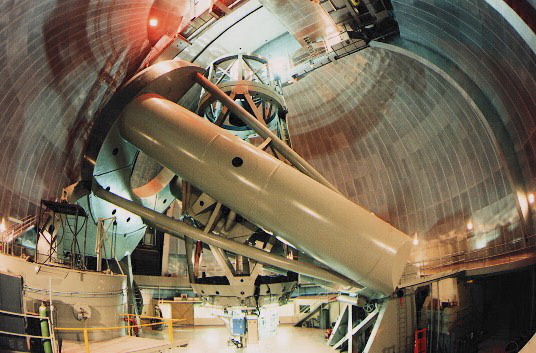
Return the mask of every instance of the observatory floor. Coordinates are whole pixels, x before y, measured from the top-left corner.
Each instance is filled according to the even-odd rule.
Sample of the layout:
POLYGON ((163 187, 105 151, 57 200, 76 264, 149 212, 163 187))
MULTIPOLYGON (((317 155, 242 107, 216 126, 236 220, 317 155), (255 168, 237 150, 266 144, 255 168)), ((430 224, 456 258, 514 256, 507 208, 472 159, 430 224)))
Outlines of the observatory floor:
MULTIPOLYGON (((147 353, 164 351, 168 349, 173 349, 173 351, 181 352, 178 347, 188 343, 186 340, 181 339, 169 344, 166 340, 158 340, 136 337, 123 336, 115 339, 91 342, 89 346, 89 352, 94 353, 129 353, 142 352, 147 353)), ((86 351, 83 342, 63 341, 62 348, 62 353, 78 353, 86 351)))
MULTIPOLYGON (((240 349, 226 345, 230 335, 225 326, 203 326, 180 328, 175 328, 175 338, 189 341, 188 347, 184 348, 177 348, 173 349, 174 353, 274 353, 306 352, 311 353, 332 353, 335 351, 327 346, 324 336, 324 330, 319 329, 301 328, 294 327, 290 325, 283 325, 279 327, 276 336, 263 339, 257 344, 251 344, 244 348, 240 349)), ((165 335, 165 330, 163 332, 153 331, 143 336, 148 338, 165 335)))

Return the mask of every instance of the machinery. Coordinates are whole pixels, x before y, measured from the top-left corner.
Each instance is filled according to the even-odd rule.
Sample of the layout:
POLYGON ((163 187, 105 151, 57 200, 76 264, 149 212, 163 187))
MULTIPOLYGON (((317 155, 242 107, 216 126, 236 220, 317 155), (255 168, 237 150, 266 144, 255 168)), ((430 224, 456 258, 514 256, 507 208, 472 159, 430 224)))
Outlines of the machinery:
MULTIPOLYGON (((237 54, 229 56, 225 56, 212 62, 206 70, 205 75, 209 81, 213 83, 258 120, 265 123, 280 138, 289 144, 287 128, 285 117, 287 110, 282 93, 280 78, 272 73, 268 60, 258 55, 250 54, 237 54)), ((202 90, 198 111, 199 115, 206 118, 215 124, 250 142, 255 144, 255 138, 259 135, 241 119, 206 90, 202 90)))
MULTIPOLYGON (((187 254, 187 259, 194 259, 190 265, 192 275, 191 280, 193 289, 212 305, 243 307, 245 314, 267 304, 286 302, 290 294, 297 284, 297 275, 294 271, 284 275, 271 274, 267 275, 262 265, 243 256, 224 251, 212 246, 207 249, 221 271, 217 275, 209 276, 200 273, 199 269, 203 250, 199 242, 192 254, 187 254)), ((280 82, 272 76, 267 60, 256 55, 237 54, 223 57, 212 62, 205 72, 206 78, 233 99, 236 105, 241 107, 253 116, 279 138, 288 136, 285 119, 286 109, 282 95, 280 82)), ((199 184, 190 178, 185 178, 183 205, 183 211, 193 224, 201 224, 202 228, 243 243, 257 247, 269 252, 284 252, 285 256, 292 255, 292 248, 284 246, 264 229, 252 222, 232 208, 212 197, 201 188, 194 186, 199 184)), ((262 148, 262 138, 230 109, 207 90, 203 88, 198 106, 198 114, 213 124, 222 128, 243 140, 262 148)), ((267 146, 263 146, 277 158, 277 154, 267 146)), ((129 130, 132 124, 126 121, 123 126, 129 130)), ((193 244, 189 245, 186 250, 193 249, 193 244)), ((124 130, 123 137, 129 133, 124 130)), ((234 164, 239 164, 237 159, 234 164)))
POLYGON ((84 247, 85 255, 106 259, 120 260, 131 252, 143 236, 146 224, 184 240, 186 245, 189 278, 193 289, 207 304, 223 309, 221 316, 230 326, 234 319, 258 314, 264 306, 285 303, 298 282, 299 273, 335 291, 348 294, 358 303, 370 306, 368 324, 378 322, 392 304, 389 298, 398 285, 412 246, 411 238, 347 199, 288 145, 285 117, 286 110, 279 83, 271 74, 266 59, 251 55, 234 55, 217 60, 206 70, 184 61, 167 61, 156 64, 135 75, 111 100, 92 131, 83 169, 84 180, 65 189, 64 200, 85 209, 88 214, 88 235, 84 247), (143 186, 132 188, 131 177, 139 162, 157 164, 159 172, 143 186), (202 87, 198 115, 178 104, 195 84, 202 87), (174 218, 163 214, 176 199, 180 206, 180 216, 174 218), (203 261, 215 264, 209 269, 201 270, 203 261), (111 228, 114 233, 113 242, 108 235, 111 228))
MULTIPOLYGON (((534 203, 530 123, 532 76, 528 74, 534 47, 527 17, 507 2, 412 2, 381 0, 315 0, 311 1, 243 0, 154 1, 147 4, 105 4, 89 0, 74 10, 79 12, 71 22, 73 7, 50 3, 45 12, 35 6, 6 4, 4 25, 15 30, 7 49, 4 117, 6 121, 2 209, 10 225, 0 224, 0 298, 2 302, 0 346, 24 351, 33 346, 56 352, 60 341, 94 341, 124 339, 126 322, 137 335, 143 298, 133 276, 138 275, 154 328, 167 327, 167 338, 174 345, 172 311, 182 304, 191 314, 198 299, 186 303, 191 288, 201 300, 196 320, 208 307, 226 323, 232 337, 228 344, 240 348, 257 341, 263 325, 275 333, 280 308, 293 294, 327 288, 321 299, 297 298, 286 322, 326 330, 327 344, 335 350, 369 352, 477 351, 490 321, 497 321, 495 332, 516 325, 510 334, 534 329, 536 274, 534 266, 524 273, 519 269, 534 264, 534 203), (297 122, 296 141, 307 141, 309 155, 325 167, 336 153, 349 162, 338 182, 354 182, 348 193, 361 200, 364 193, 402 227, 415 234, 413 239, 347 199, 292 148, 287 125, 287 106, 281 85, 289 85, 297 122), (85 143, 81 180, 65 188, 61 198, 41 201, 39 215, 18 219, 24 211, 34 213, 37 199, 55 192, 59 181, 78 177, 81 143, 85 143), (266 58, 246 51, 264 53, 287 68, 277 77, 266 58), (359 169, 378 160, 379 183, 368 183, 373 172, 359 169), (176 296, 179 287, 184 303, 162 300, 152 312, 152 299, 176 296), (422 239, 413 264, 407 262, 412 247, 422 239), (179 58, 205 63, 231 51, 202 68, 179 58), (485 150, 481 163, 463 163, 485 150), (339 59, 371 46, 362 56, 339 59), (305 77, 313 70, 331 62, 331 66, 305 77), (314 107, 306 106, 317 98, 326 99, 314 107), (315 144, 320 132, 325 149, 315 144), (335 320, 330 304, 341 312, 335 320), (385 184, 393 189, 383 194, 385 184)), ((510 338, 505 350, 515 352, 529 339, 524 335, 510 338)))

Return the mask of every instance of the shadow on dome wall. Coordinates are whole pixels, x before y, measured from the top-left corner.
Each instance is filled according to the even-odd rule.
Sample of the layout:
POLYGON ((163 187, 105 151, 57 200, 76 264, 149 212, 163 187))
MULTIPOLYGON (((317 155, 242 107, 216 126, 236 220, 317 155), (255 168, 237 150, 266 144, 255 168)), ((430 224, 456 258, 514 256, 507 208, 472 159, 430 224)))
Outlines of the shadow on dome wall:
POLYGON ((56 86, 60 86, 63 79, 79 66, 86 64, 91 66, 97 63, 97 60, 93 54, 88 31, 88 13, 91 0, 80 0, 78 1, 57 1, 54 5, 53 9, 45 23, 43 29, 44 40, 46 54, 50 69, 53 75, 53 81, 56 86))
POLYGON ((4 172, 0 175, 0 215, 21 218, 28 214, 34 214, 41 198, 52 198, 60 196, 62 188, 79 179, 79 172, 82 152, 96 113, 121 83, 135 71, 148 50, 146 22, 153 1, 145 0, 108 2, 83 0, 45 0, 36 2, 5 2, 0 5, 3 20, 0 26, 0 59, 3 80, 0 86, 0 98, 4 107, 0 115, 0 121, 5 128, 0 138, 6 153, 0 157, 4 172))
MULTIPOLYGON (((352 105, 348 104, 345 100, 350 98, 347 93, 341 95, 326 86, 316 88, 321 92, 323 106, 300 104, 299 113, 292 113, 294 122, 292 140, 304 158, 313 160, 323 155, 330 155, 348 148, 350 144, 364 136, 374 135, 377 125, 381 123, 383 112, 388 109, 392 99, 398 94, 396 85, 389 86, 390 78, 390 70, 384 69, 390 60, 386 57, 378 57, 374 63, 368 62, 361 57, 355 57, 358 62, 352 71, 352 87, 358 87, 361 95, 357 104, 367 105, 367 103, 381 96, 376 109, 367 109, 366 119, 355 119, 355 113, 352 105), (326 111, 329 107, 337 107, 337 114, 329 114, 311 128, 301 129, 301 116, 307 122, 307 116, 315 115, 314 111, 320 109, 326 111), (370 84, 363 84, 361 77, 368 75, 371 70, 375 71, 378 83, 370 84), (325 134, 326 131, 337 132, 333 135, 325 134), (366 70, 361 76, 360 70, 366 70), (307 141, 315 141, 315 143, 307 143, 307 141)), ((306 84, 295 86, 299 90, 301 85, 307 91, 306 84)), ((400 76, 404 77, 408 74, 401 71, 400 76)), ((341 86, 349 83, 341 82, 341 86)), ((293 94, 301 94, 297 92, 293 94)))
POLYGON ((141 48, 139 45, 117 46, 111 38, 118 35, 129 37, 131 33, 119 33, 113 26, 114 17, 123 15, 113 6, 96 5, 92 0, 57 1, 43 28, 44 44, 48 65, 52 74, 52 87, 58 93, 62 111, 73 113, 73 123, 67 127, 67 135, 65 145, 57 159, 66 159, 66 176, 69 184, 76 181, 80 178, 80 155, 71 153, 81 140, 85 140, 92 126, 94 116, 101 107, 126 80, 133 75, 149 49, 146 42, 141 48), (84 92, 85 96, 82 101, 79 96, 74 96, 70 90, 71 81, 85 67, 93 69, 97 74, 88 75, 84 92), (105 31, 105 36, 98 38, 99 44, 109 46, 106 52, 100 52, 98 56, 94 56, 96 35, 104 35, 105 31), (72 111, 77 102, 78 108, 77 112, 72 111), (96 12, 97 16, 93 17, 96 12))

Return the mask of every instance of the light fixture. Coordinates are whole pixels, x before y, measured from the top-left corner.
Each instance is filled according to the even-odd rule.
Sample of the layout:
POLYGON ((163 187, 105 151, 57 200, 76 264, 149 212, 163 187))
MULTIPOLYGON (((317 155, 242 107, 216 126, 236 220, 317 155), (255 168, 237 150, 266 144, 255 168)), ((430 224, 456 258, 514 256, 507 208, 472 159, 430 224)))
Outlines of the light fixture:
POLYGON ((149 26, 152 27, 157 27, 158 25, 158 19, 154 18, 150 18, 152 19, 149 19, 149 26))
POLYGON ((4 232, 6 231, 6 227, 5 220, 3 217, 2 220, 0 224, 0 232, 4 232))
POLYGON ((529 204, 533 205, 535 201, 535 195, 533 193, 529 193, 531 194, 528 194, 528 200, 529 204))
POLYGON ((471 229, 472 231, 474 227, 472 222, 468 222, 466 226, 467 226, 467 230, 471 231, 471 229))
POLYGON ((419 244, 419 240, 416 232, 413 240, 413 245, 415 245, 415 246, 419 244))

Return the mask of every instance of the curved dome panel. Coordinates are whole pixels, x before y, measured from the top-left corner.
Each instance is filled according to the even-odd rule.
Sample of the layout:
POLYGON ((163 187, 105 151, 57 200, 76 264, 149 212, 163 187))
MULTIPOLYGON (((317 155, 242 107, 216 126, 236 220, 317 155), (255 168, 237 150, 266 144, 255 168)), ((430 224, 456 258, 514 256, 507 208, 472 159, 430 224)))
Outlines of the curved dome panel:
MULTIPOLYGON (((478 86, 491 102, 499 117, 495 123, 504 126, 510 139, 519 162, 521 177, 528 191, 536 191, 536 94, 536 37, 531 29, 502 1, 497 0, 423 1, 393 0, 393 5, 400 27, 401 37, 430 49, 453 63, 478 86), (532 48, 525 40, 532 40, 532 48), (494 7, 502 9, 500 14, 494 7), (517 31, 524 33, 524 39, 517 31)), ((532 9, 532 15, 536 14, 536 10, 532 9)))
POLYGON ((495 144, 486 124, 474 109, 470 101, 444 78, 419 62, 401 54, 377 48, 368 48, 356 55, 346 57, 315 71, 284 90, 289 108, 289 128, 293 146, 348 197, 412 236, 416 233, 420 241, 414 252, 414 261, 427 260, 466 251, 478 250, 484 247, 513 240, 522 236, 514 191, 508 179, 508 168, 495 144), (475 224, 472 230, 467 229, 467 223, 475 224))
MULTIPOLYGON (((500 244, 519 244, 515 240, 534 233, 535 207, 520 203, 519 194, 536 191, 536 54, 525 38, 535 38, 529 28, 522 37, 515 28, 515 13, 499 13, 493 6, 506 3, 499 0, 420 1, 392 0, 395 16, 400 25, 401 39, 393 43, 423 56, 426 49, 444 61, 433 63, 452 76, 448 79, 409 57, 382 49, 370 48, 326 66, 286 89, 294 146, 333 181, 349 197, 411 235, 416 233, 421 242, 417 248, 427 252, 426 259, 470 251, 486 251, 491 255, 500 244), (456 89, 452 79, 468 92, 473 90, 485 98, 484 104, 456 89), (484 119, 477 112, 488 103, 491 114, 482 111, 484 119), (458 74, 463 75, 473 88, 463 85, 458 74), (522 228, 521 219, 529 221, 522 228)), ((131 77, 149 50, 147 22, 154 0, 42 0, 38 1, 4 1, 0 3, 0 103, 1 140, 0 215, 18 217, 35 214, 40 199, 58 197, 62 188, 79 179, 81 156, 96 114, 126 78, 131 77)), ((329 32, 325 16, 310 1, 298 0, 282 12, 283 1, 262 0, 267 9, 280 13, 280 21, 299 41, 329 32)))
POLYGON ((0 5, 0 59, 1 68, 0 101, 2 106, 0 121, 4 128, 0 135, 2 146, 0 185, 0 214, 7 216, 20 217, 36 213, 35 209, 41 199, 59 197, 62 188, 79 179, 79 166, 86 136, 90 130, 95 113, 130 73, 140 65, 140 60, 149 49, 147 39, 147 17, 152 4, 151 0, 117 1, 42 0, 38 1, 3 1, 0 5))

